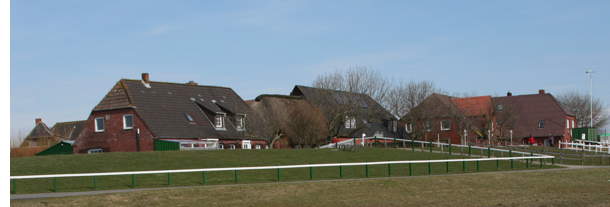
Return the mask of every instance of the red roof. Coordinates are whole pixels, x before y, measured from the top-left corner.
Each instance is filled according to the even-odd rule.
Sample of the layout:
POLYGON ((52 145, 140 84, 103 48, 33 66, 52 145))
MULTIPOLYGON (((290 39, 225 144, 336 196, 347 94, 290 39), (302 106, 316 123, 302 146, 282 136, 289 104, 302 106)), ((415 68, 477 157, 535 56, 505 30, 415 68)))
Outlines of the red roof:
POLYGON ((479 97, 456 98, 451 98, 452 102, 467 116, 480 116, 487 115, 491 112, 492 102, 491 96, 477 96, 479 97))

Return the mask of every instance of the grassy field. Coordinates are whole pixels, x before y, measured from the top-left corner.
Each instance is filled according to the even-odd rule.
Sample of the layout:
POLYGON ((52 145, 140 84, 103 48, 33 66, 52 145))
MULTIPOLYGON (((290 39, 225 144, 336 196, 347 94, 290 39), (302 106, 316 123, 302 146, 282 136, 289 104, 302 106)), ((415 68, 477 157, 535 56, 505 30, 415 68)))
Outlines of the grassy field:
POLYGON ((602 165, 610 166, 610 155, 606 152, 599 153, 594 152, 584 151, 579 151, 564 149, 559 149, 554 147, 534 146, 528 146, 526 147, 518 147, 506 148, 520 151, 537 153, 555 156, 557 163, 561 164, 576 165, 587 165, 591 166, 602 165))
POLYGON ((560 170, 551 170, 532 172, 502 172, 450 175, 338 181, 282 183, 272 183, 248 185, 222 185, 174 189, 143 191, 127 193, 31 200, 11 201, 11 206, 207 206, 377 206, 599 206, 607 206, 610 202, 610 168, 596 168, 598 169, 560 170))
MULTIPOLYGON (((46 174, 101 172, 156 170, 231 167, 282 165, 324 163, 388 161, 395 160, 427 160, 465 157, 438 153, 417 152, 401 149, 368 148, 355 151, 346 151, 333 149, 321 150, 257 150, 211 151, 151 152, 129 153, 108 153, 84 155, 66 155, 34 157, 11 159, 11 175, 23 175, 46 174)), ((132 176, 128 175, 121 176, 85 177, 46 179, 16 180, 13 186, 16 193, 35 193, 55 191, 85 191, 128 188, 225 184, 234 183, 248 183, 277 182, 277 170, 253 170, 236 173, 232 171, 201 173, 157 174, 132 176)), ((503 170, 511 169, 509 161, 496 162, 492 161, 481 162, 478 169, 475 162, 468 162, 464 167, 462 163, 442 163, 430 164, 430 171, 427 164, 414 164, 410 166, 406 164, 368 166, 368 177, 407 176, 503 170)), ((357 178, 367 177, 366 168, 363 166, 343 167, 341 175, 339 167, 314 168, 312 177, 308 168, 281 170, 280 180, 285 181, 357 178)), ((514 169, 526 169, 525 163, 514 162, 514 169)), ((545 164, 544 168, 554 167, 545 164)), ((529 167, 541 167, 537 164, 529 167)))

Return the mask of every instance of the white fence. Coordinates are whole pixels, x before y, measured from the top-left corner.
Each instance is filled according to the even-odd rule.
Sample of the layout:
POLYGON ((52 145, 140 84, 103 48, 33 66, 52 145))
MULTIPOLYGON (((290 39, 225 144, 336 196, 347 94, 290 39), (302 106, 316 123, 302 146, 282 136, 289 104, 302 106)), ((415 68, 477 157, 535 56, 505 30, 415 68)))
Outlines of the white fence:
POLYGON ((559 142, 559 148, 561 149, 565 149, 581 151, 597 152, 601 153, 605 152, 609 154, 610 154, 610 145, 600 143, 600 144, 579 143, 567 142, 559 142))

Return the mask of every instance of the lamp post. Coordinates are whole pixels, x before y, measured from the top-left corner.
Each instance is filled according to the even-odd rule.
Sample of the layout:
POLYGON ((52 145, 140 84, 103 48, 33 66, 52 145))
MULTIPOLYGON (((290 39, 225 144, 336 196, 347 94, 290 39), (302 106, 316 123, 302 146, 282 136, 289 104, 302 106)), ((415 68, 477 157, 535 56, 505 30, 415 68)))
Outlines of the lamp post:
POLYGON ((591 69, 587 70, 584 72, 588 75, 590 82, 590 126, 588 127, 593 128, 593 94, 592 77, 592 73, 594 73, 591 69))

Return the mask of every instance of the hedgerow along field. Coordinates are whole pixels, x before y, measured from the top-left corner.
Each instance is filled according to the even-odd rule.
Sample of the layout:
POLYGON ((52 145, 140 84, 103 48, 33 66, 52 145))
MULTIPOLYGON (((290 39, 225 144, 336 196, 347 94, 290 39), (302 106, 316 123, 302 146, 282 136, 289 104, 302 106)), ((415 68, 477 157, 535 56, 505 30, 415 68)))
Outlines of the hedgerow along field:
MULTIPOLYGON (((324 149, 280 150, 237 150, 203 151, 136 152, 41 156, 11 159, 11 176, 26 175, 108 172, 162 170, 231 167, 266 166, 306 164, 361 162, 413 160, 461 159, 467 157, 443 153, 411 151, 407 149, 381 148, 365 148, 356 150, 324 149)), ((278 182, 277 170, 249 170, 236 172, 232 171, 163 174, 109 176, 61 178, 14 180, 11 189, 16 193, 35 193, 103 190, 114 189, 224 184, 245 183, 278 182)), ((364 166, 347 166, 340 170, 338 167, 327 167, 315 168, 310 172, 310 168, 282 169, 279 181, 288 181, 353 178, 397 176, 413 176, 471 172, 535 168, 552 168, 556 166, 527 164, 523 162, 514 162, 512 169, 509 161, 483 161, 477 169, 476 162, 456 163, 411 164, 375 165, 368 166, 368 174, 364 166)))

